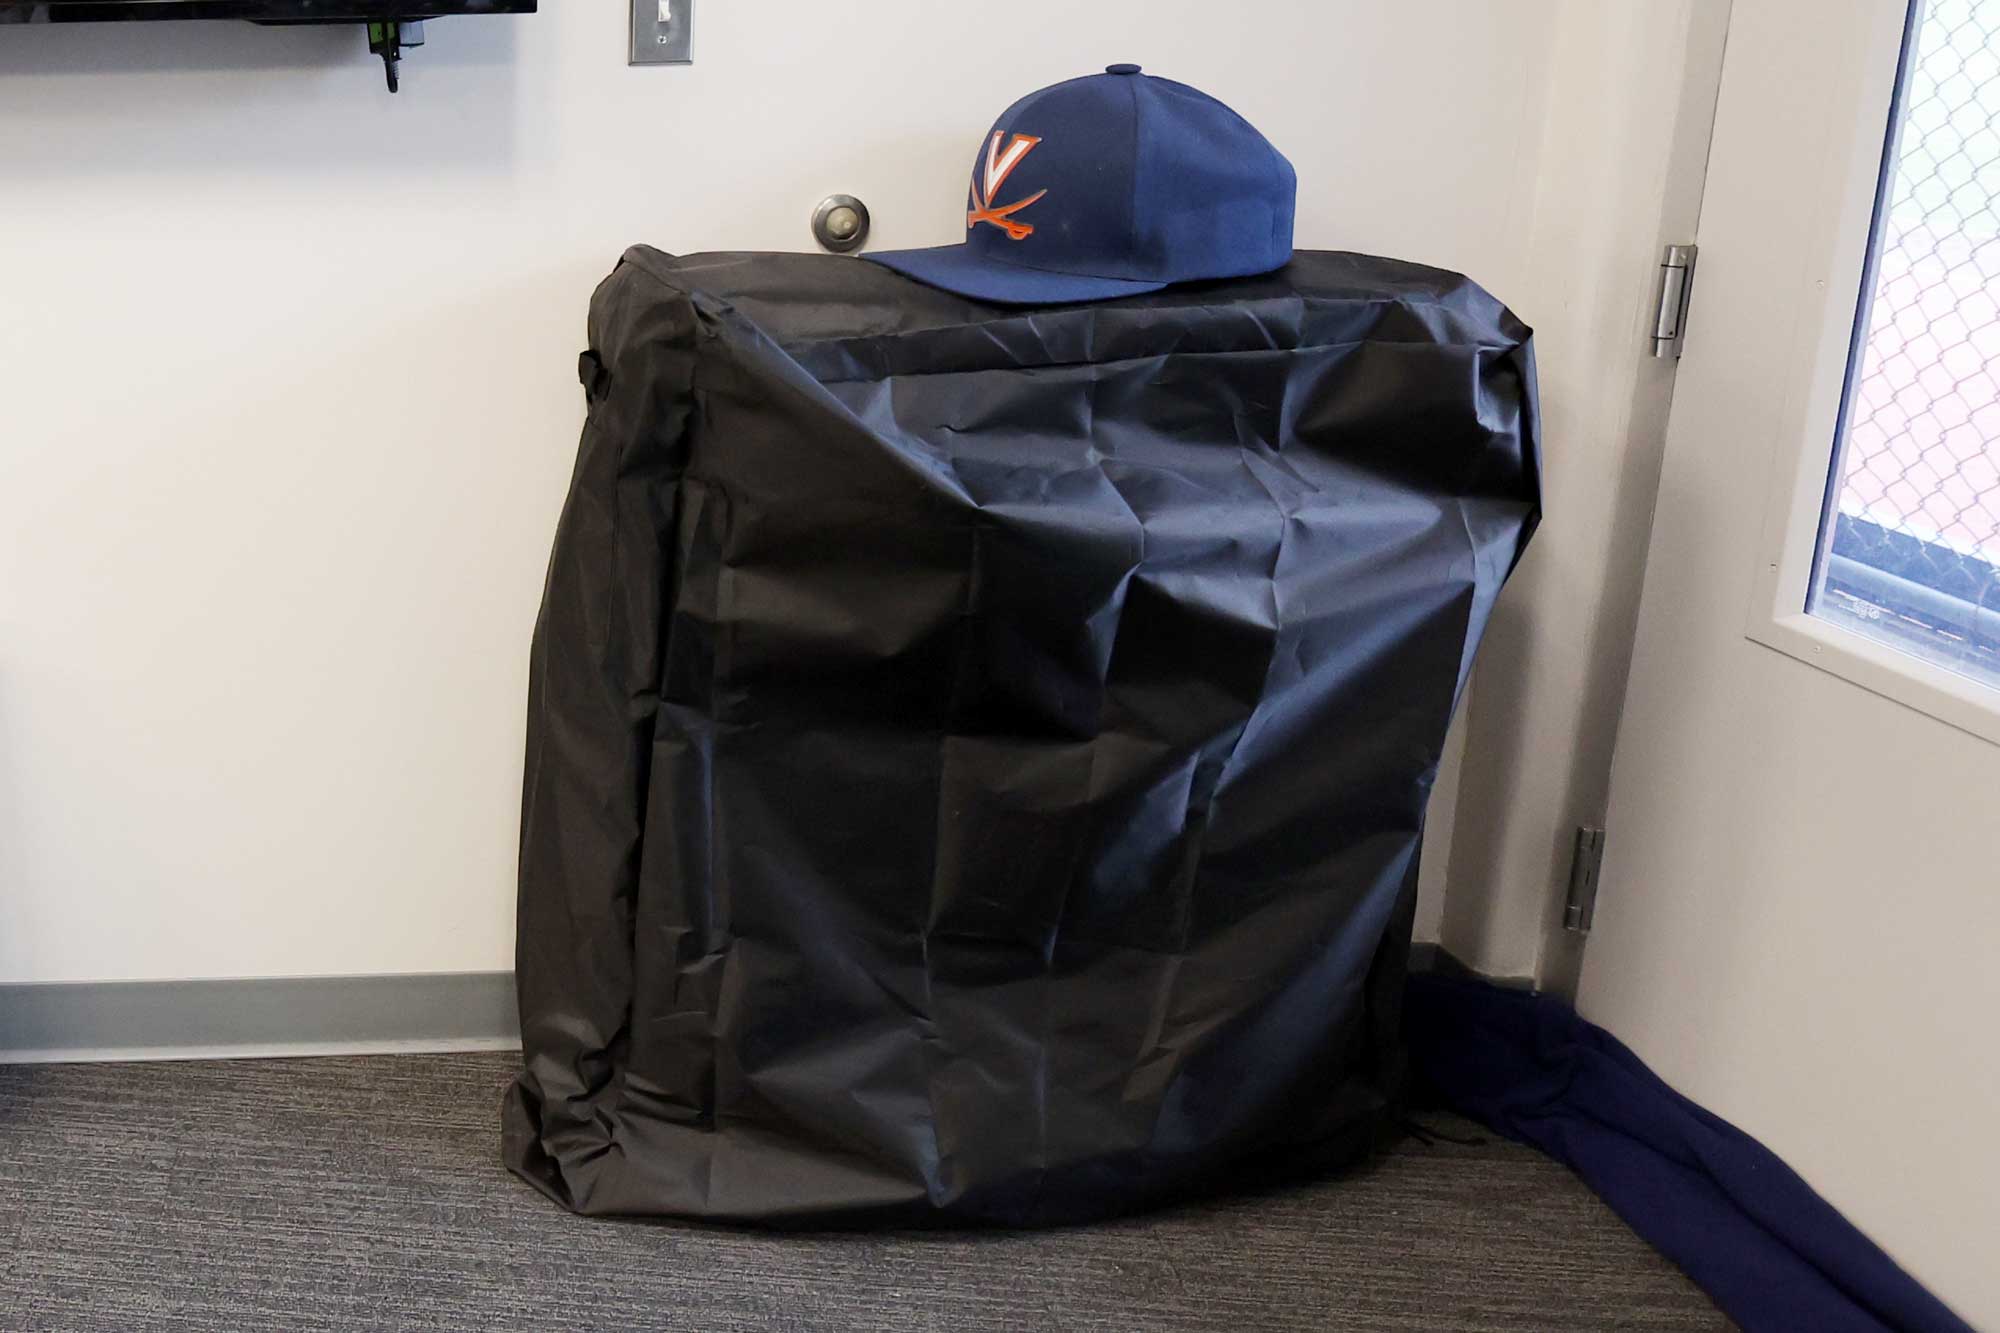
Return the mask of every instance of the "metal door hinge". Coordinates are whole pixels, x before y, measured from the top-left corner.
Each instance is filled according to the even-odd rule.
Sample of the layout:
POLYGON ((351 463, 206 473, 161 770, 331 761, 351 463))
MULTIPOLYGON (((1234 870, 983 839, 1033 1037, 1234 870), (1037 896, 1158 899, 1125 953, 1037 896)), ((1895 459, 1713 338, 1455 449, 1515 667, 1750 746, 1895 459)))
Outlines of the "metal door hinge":
POLYGON ((1682 353, 1698 248, 1691 244, 1665 246, 1659 269, 1653 337, 1653 356, 1657 358, 1678 358, 1682 353))
POLYGON ((1602 828, 1578 827, 1566 896, 1563 924, 1565 930, 1587 935, 1591 927, 1602 861, 1605 835, 1602 828))

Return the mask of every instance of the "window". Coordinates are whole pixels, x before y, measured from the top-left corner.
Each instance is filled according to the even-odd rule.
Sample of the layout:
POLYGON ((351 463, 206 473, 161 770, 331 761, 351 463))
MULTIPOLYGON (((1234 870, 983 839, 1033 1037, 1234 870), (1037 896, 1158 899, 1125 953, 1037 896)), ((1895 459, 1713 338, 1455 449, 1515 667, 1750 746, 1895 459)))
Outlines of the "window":
POLYGON ((2000 687, 2000 0, 1933 0, 1913 7, 1849 367, 1837 441, 1806 609, 1810 614, 1993 687, 2000 687))

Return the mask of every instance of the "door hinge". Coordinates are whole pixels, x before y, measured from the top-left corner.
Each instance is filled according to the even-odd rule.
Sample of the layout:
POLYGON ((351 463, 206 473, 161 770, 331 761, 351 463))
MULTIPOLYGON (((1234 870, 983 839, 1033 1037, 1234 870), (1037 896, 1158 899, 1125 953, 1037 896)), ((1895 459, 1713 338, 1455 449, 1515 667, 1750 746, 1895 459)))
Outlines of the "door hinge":
POLYGON ((1653 336, 1653 356, 1657 358, 1679 358, 1684 342, 1698 247, 1689 245, 1666 245, 1659 268, 1653 336))
POLYGON ((1565 902, 1563 924, 1565 930, 1587 935, 1591 927, 1602 862, 1605 834, 1602 828, 1579 827, 1577 831, 1565 902))

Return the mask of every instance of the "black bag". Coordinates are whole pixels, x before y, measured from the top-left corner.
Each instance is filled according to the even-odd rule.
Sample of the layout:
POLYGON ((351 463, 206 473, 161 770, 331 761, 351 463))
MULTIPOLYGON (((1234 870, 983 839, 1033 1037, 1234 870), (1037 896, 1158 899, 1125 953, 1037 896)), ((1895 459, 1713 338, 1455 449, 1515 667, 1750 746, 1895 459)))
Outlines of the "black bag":
POLYGON ((1491 606, 1539 516, 1534 377, 1528 330, 1479 288, 1455 274, 1356 255, 1304 252, 1278 273, 1090 305, 1011 309, 977 305, 848 258, 769 254, 672 256, 637 247, 596 292, 583 371, 590 408, 533 643, 520 874, 518 972, 526 1065, 504 1111, 507 1164, 571 1209, 789 1224, 1068 1221, 1126 1210, 1223 1182, 1316 1171, 1362 1152, 1394 1112, 1403 1076, 1398 1025, 1424 811, 1452 708, 1491 606))

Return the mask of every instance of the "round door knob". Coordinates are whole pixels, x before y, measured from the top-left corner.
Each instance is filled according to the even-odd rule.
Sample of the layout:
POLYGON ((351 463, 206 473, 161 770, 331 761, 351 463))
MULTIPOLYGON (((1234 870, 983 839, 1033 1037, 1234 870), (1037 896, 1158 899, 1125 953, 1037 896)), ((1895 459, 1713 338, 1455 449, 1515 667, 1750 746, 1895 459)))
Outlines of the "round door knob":
POLYGON ((817 205, 812 218, 812 231, 817 242, 826 250, 837 253, 845 253, 859 248, 865 241, 869 228, 869 214, 865 205, 855 197, 837 193, 824 199, 817 205))

